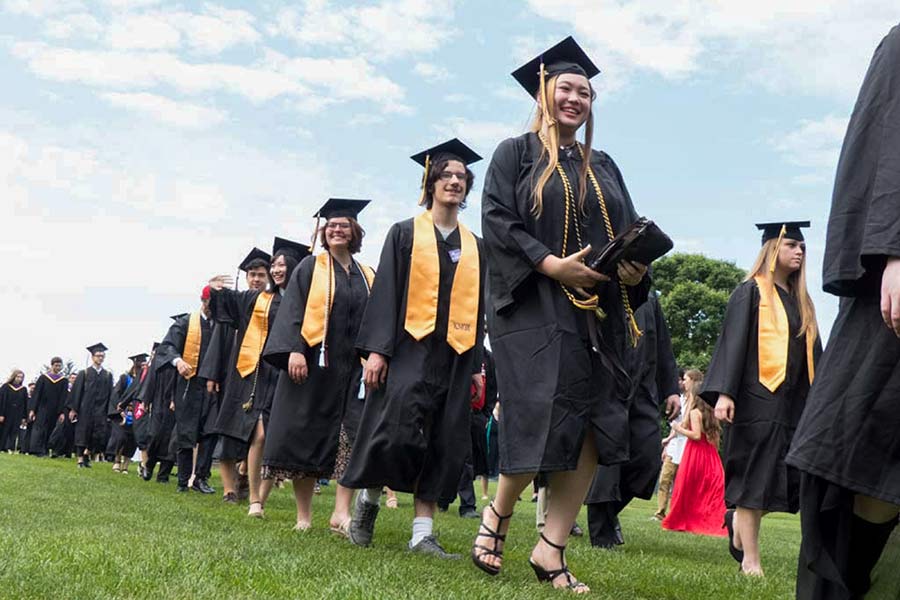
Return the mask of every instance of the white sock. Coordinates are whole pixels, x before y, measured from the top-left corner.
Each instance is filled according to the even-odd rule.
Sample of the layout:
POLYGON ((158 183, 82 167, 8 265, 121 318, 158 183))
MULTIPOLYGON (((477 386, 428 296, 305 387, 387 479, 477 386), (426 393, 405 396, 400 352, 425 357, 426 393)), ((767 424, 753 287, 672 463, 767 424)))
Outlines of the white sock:
POLYGON ((379 505, 382 492, 382 487, 366 488, 360 492, 363 496, 363 501, 374 505, 379 505))
POLYGON ((426 537, 431 536, 433 532, 433 519, 428 517, 414 517, 412 524, 412 537, 409 543, 410 548, 414 547, 426 537))

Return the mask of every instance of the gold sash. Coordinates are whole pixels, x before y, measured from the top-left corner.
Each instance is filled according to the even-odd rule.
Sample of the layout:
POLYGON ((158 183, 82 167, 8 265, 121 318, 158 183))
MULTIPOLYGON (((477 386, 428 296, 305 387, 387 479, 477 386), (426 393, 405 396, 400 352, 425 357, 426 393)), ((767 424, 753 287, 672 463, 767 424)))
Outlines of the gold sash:
MULTIPOLYGON (((405 320, 405 329, 417 342, 434 331, 436 322, 439 286, 440 264, 432 215, 431 211, 425 211, 414 219, 414 234, 407 295, 407 308, 405 320)), ((480 279, 479 255, 475 237, 463 224, 458 223, 462 249, 451 290, 447 342, 459 355, 474 346, 479 324, 478 306, 480 279)))
POLYGON ((236 368, 243 379, 256 370, 267 337, 268 329, 268 318, 269 308, 275 293, 261 292, 256 299, 251 317, 241 343, 236 368))
MULTIPOLYGON (((790 330, 787 314, 779 294, 774 288, 775 284, 762 275, 758 275, 754 278, 760 293, 760 300, 758 318, 758 350, 759 382, 773 394, 784 381, 786 377, 790 330)), ((816 339, 806 336, 806 356, 809 384, 813 382, 815 369, 813 352, 816 339)))
MULTIPOLYGON (((335 286, 333 260, 329 252, 325 251, 321 253, 316 257, 309 294, 304 312, 301 334, 308 346, 312 347, 322 342, 326 334, 327 322, 333 303, 333 293, 335 286)), ((374 272, 371 268, 361 265, 354 260, 352 264, 360 270, 370 291, 374 280, 374 272)))
POLYGON ((195 312, 190 315, 188 325, 184 347, 182 354, 182 359, 192 367, 192 374, 188 379, 192 378, 196 374, 198 366, 201 346, 201 316, 199 312, 195 312))

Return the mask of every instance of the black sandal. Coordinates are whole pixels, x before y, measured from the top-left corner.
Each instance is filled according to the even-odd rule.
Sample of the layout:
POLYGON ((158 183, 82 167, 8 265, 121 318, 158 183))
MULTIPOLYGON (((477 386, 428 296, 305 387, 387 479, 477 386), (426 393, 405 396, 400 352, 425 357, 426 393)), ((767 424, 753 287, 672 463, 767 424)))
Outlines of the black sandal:
POLYGON ((505 542, 506 534, 499 534, 503 522, 511 518, 512 514, 501 516, 490 502, 489 507, 498 520, 496 527, 497 531, 492 530, 482 519, 476 538, 481 537, 485 537, 494 540, 493 548, 489 548, 480 544, 474 543, 471 553, 472 560, 475 566, 491 576, 495 576, 499 574, 501 567, 485 563, 482 559, 486 556, 493 556, 502 559, 503 553, 503 549, 497 550, 498 542, 505 542))
POLYGON ((564 552, 566 547, 565 545, 558 545, 552 542, 541 532, 540 538, 548 545, 558 550, 560 553, 562 568, 556 569, 548 570, 539 565, 530 557, 529 562, 539 582, 551 582, 564 574, 567 582, 565 588, 574 591, 580 588, 584 588, 589 591, 588 586, 574 577, 569 570, 565 560, 564 552))

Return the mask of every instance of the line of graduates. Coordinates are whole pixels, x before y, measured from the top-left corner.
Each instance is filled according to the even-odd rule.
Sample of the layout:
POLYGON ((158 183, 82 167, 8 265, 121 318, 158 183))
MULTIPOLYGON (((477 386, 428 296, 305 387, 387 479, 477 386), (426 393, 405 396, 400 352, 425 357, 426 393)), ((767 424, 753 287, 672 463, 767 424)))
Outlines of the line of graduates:
MULTIPOLYGON (((469 555, 475 566, 493 577, 501 572, 510 519, 520 492, 540 473, 553 499, 528 560, 538 580, 579 594, 591 591, 566 565, 565 547, 576 516, 587 497, 592 538, 605 547, 623 542, 617 516, 633 497, 650 497, 660 469, 659 411, 677 412, 678 379, 668 335, 646 265, 622 260, 610 276, 589 269, 585 261, 638 218, 616 162, 593 147, 593 77, 600 71, 570 36, 512 74, 537 104, 530 131, 499 143, 486 173, 482 203, 482 240, 458 220, 475 178, 468 166, 481 158, 456 138, 411 157, 424 168, 419 215, 392 225, 383 244, 377 272, 354 259, 365 235, 358 218, 367 200, 331 199, 315 214, 317 255, 306 245, 276 237, 271 256, 255 247, 241 264, 249 289, 237 292, 231 276, 215 275, 201 294, 199 310, 178 316, 146 365, 138 354, 133 371, 114 384, 102 366, 104 346, 91 346, 93 364, 79 373, 65 402, 80 468, 102 447, 106 421, 117 414, 117 444, 124 454, 136 445, 142 452, 142 474, 149 479, 158 463, 163 479, 178 465, 178 491, 213 492, 207 483, 214 449, 220 442, 224 500, 238 501, 239 464, 245 464, 250 517, 262 517, 275 479, 292 479, 297 508, 296 530, 310 528, 312 487, 321 476, 340 480, 330 529, 359 546, 372 545, 384 487, 414 495, 409 550, 454 559, 435 536, 433 522, 437 502, 455 495, 470 446, 471 399, 482 393, 485 331, 489 329, 500 409, 500 473, 496 496, 484 512, 469 555)), ((896 524, 900 493, 895 382, 900 351, 900 246, 897 187, 900 182, 900 128, 888 121, 899 103, 900 32, 886 36, 871 65, 842 152, 826 243, 825 289, 845 298, 828 348, 822 358, 815 311, 806 289, 804 222, 761 223, 763 246, 747 278, 732 294, 701 395, 724 424, 724 497, 716 517, 742 573, 761 576, 758 529, 765 513, 803 511, 797 595, 803 598, 854 598, 863 595, 884 544, 896 524)), ((704 438, 708 411, 697 410, 677 426, 692 439, 704 438)), ((4 386, 4 403, 14 401, 21 379, 4 386)))

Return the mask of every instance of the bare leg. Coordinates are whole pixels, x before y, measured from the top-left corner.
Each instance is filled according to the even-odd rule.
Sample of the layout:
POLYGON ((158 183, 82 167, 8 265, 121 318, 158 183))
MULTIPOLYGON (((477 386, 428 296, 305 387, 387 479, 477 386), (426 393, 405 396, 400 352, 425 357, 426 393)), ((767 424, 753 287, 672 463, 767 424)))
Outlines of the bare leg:
POLYGON ((351 518, 351 507, 354 496, 354 490, 338 484, 336 489, 334 509, 330 518, 330 526, 334 527, 338 527, 351 518))
POLYGON ((487 476, 482 476, 481 479, 482 495, 482 499, 488 499, 489 495, 489 480, 487 476))
POLYGON ((886 523, 897 517, 900 507, 877 499, 861 495, 856 495, 854 499, 854 514, 862 519, 871 523, 880 524, 886 523))
MULTIPOLYGON (((558 546, 566 546, 573 525, 580 510, 596 470, 597 462, 597 452, 593 436, 589 433, 585 438, 579 458, 576 470, 551 473, 549 479, 550 500, 547 512, 543 536, 558 546)), ((561 551, 550 546, 541 539, 532 551, 531 560, 546 570, 554 570, 563 567, 561 551)), ((568 582, 567 577, 560 575, 550 582, 555 587, 565 587, 568 582)), ((584 584, 573 589, 576 593, 585 593, 591 590, 584 584)))
POLYGON ((309 529, 312 520, 311 507, 313 492, 313 488, 316 481, 314 477, 303 477, 293 479, 292 481, 297 510, 297 520, 295 529, 300 530, 304 530, 309 529))
MULTIPOLYGON (((265 439, 265 435, 261 419, 258 420, 252 434, 248 453, 247 464, 247 473, 250 488, 249 493, 249 497, 250 503, 265 503, 265 499, 261 494, 261 469, 265 439)), ((269 480, 268 489, 271 490, 271 480, 269 480)))
POLYGON ((231 460, 222 460, 220 463, 219 472, 223 487, 223 495, 232 494, 236 494, 235 462, 231 460))
POLYGON ((422 517, 433 518, 434 514, 436 511, 437 503, 421 500, 418 498, 414 498, 414 505, 415 517, 422 517))
MULTIPOLYGON (((496 496, 490 506, 484 508, 482 515, 482 524, 479 528, 479 532, 473 543, 488 548, 495 548, 501 553, 504 543, 483 534, 487 528, 501 535, 506 535, 510 523, 510 519, 504 519, 501 527, 497 515, 505 517, 512 514, 520 493, 534 478, 534 473, 526 474, 505 475, 501 474, 499 478, 496 496)), ((476 548, 475 551, 483 563, 499 569, 502 564, 502 558, 489 554, 484 554, 482 549, 476 548)))
POLYGON ((749 575, 761 576, 764 574, 761 565, 759 546, 759 534, 761 521, 763 514, 762 510, 737 507, 735 511, 734 524, 735 534, 734 539, 735 547, 743 550, 744 554, 742 565, 742 573, 749 575))

